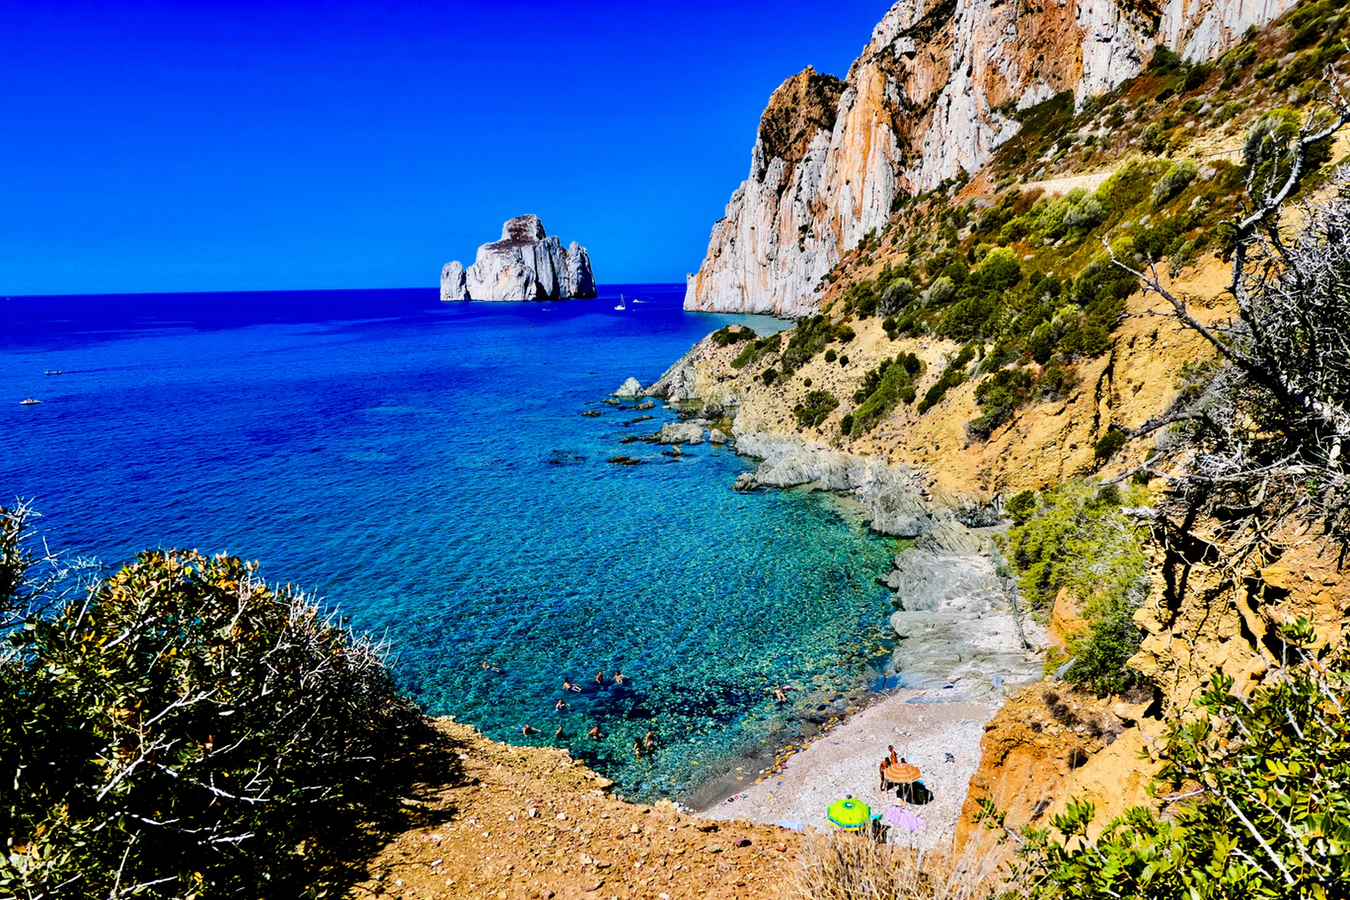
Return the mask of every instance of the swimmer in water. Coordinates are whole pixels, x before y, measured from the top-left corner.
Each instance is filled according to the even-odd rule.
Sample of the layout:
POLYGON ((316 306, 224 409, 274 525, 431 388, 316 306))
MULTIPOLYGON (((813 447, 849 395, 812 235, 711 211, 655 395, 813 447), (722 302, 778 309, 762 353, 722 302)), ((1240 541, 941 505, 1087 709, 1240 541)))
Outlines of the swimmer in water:
POLYGON ((595 725, 587 734, 586 737, 591 740, 599 740, 601 736, 599 725, 595 725))
POLYGON ((563 735, 563 726, 559 725, 554 734, 554 739, 561 739, 563 735))
POLYGON ((603 671, 598 671, 595 677, 595 683, 599 685, 605 685, 605 677, 603 671))
POLYGON ((560 712, 566 710, 569 705, 566 700, 560 699, 555 703, 555 710, 560 712))
POLYGON ((656 739, 653 731, 649 730, 646 734, 644 740, 644 746, 647 751, 653 751, 656 746, 656 739))
POLYGON ((621 672, 616 671, 613 678, 616 685, 620 685, 624 684, 625 678, 621 672))
POLYGON ((522 727, 522 734, 528 736, 539 733, 537 729, 530 725, 527 724, 522 727))
POLYGON ((641 760, 643 753, 642 745, 640 740, 635 738, 633 745, 634 759, 641 760))

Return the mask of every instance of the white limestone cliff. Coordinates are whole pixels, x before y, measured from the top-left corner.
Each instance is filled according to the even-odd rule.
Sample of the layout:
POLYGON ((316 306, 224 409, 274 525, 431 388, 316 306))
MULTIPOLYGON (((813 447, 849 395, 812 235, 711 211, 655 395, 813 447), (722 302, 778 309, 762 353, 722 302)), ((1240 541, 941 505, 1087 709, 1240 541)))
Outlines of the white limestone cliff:
POLYGON ((1169 0, 1155 20, 1127 0, 900 0, 886 13, 842 83, 808 69, 783 83, 770 99, 752 155, 750 177, 732 194, 724 218, 714 225, 706 258, 687 283, 686 310, 769 313, 793 318, 817 311, 820 280, 872 229, 884 227, 898 195, 929 190, 961 172, 976 170, 1019 129, 1016 121, 996 111, 1008 104, 1023 109, 1070 90, 1079 103, 1137 74, 1160 42, 1193 59, 1211 58, 1237 43, 1248 26, 1266 23, 1293 5, 1294 0, 1169 0))
POLYGON ((527 215, 511 219, 504 223, 501 240, 479 246, 474 264, 466 269, 457 260, 444 265, 441 277, 441 300, 446 301, 475 300, 527 301, 596 297, 596 287, 588 252, 574 241, 565 250, 557 237, 548 235, 537 216, 527 215))

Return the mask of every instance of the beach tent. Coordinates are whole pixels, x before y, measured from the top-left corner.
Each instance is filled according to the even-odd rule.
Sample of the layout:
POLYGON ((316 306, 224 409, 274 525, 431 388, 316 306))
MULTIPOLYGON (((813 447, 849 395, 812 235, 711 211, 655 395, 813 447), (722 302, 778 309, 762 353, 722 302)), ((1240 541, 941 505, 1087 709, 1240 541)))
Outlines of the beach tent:
POLYGON ((828 809, 828 818, 831 823, 844 830, 860 830, 871 821, 871 811, 868 805, 858 800, 850 798, 846 798, 834 802, 828 809))

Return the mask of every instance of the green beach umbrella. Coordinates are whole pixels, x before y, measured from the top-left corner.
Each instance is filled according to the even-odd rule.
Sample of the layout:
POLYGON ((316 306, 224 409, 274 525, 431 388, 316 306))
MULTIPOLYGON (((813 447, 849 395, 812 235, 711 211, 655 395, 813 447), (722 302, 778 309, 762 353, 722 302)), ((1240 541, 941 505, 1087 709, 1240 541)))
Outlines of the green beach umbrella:
POLYGON ((840 828, 847 830, 859 830, 870 821, 871 816, 870 807, 862 801, 850 798, 834 801, 830 806, 827 814, 830 822, 840 828))

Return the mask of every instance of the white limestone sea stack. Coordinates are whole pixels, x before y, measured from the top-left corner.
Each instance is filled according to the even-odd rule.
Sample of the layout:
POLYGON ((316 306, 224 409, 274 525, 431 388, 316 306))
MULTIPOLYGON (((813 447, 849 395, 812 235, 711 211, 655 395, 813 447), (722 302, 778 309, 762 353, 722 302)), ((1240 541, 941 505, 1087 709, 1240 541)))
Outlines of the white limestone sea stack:
POLYGON ((557 236, 548 236, 538 217, 533 214, 511 218, 504 224, 501 239, 479 247, 474 264, 466 268, 458 261, 447 262, 441 273, 441 301, 478 300, 510 301, 551 300, 596 297, 596 285, 587 250, 574 241, 565 250, 557 236))

